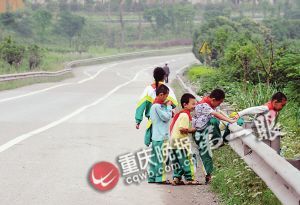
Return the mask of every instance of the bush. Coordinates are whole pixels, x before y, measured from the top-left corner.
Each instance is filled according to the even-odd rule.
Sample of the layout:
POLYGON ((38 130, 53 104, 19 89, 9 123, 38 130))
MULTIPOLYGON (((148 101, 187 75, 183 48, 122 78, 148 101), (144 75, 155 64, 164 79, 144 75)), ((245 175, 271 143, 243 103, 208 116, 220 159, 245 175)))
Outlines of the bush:
POLYGON ((0 55, 3 60, 12 66, 13 65, 17 67, 21 64, 24 57, 25 50, 24 46, 20 45, 19 45, 12 40, 11 37, 7 37, 0 45, 0 55))
POLYGON ((40 48, 36 45, 31 45, 33 46, 29 46, 28 50, 29 54, 29 69, 31 70, 36 68, 41 64, 42 60, 42 55, 41 51, 42 52, 40 48))

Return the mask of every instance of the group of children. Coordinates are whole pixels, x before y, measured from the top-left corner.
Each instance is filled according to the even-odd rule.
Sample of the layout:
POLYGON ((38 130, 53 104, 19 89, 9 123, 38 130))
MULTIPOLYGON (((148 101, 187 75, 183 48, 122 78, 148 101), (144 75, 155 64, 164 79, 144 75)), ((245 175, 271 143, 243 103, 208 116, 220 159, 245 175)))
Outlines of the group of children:
POLYGON ((230 118, 215 109, 225 100, 225 94, 223 90, 219 89, 215 89, 208 96, 204 97, 200 101, 196 101, 196 97, 189 93, 184 94, 181 98, 180 102, 182 110, 174 115, 174 108, 178 105, 173 90, 163 83, 165 74, 163 69, 159 67, 154 70, 154 75, 155 83, 146 88, 141 98, 136 111, 136 127, 138 130, 144 114, 149 120, 145 137, 145 143, 148 147, 151 144, 152 151, 148 173, 148 183, 160 183, 164 184, 169 183, 173 185, 185 184, 196 185, 200 184, 195 178, 194 160, 191 149, 193 140, 198 147, 199 153, 205 172, 205 184, 210 183, 213 170, 213 163, 211 151, 211 146, 218 144, 223 145, 226 141, 226 137, 230 132, 227 126, 222 136, 220 129, 220 121, 225 122, 243 124, 241 117, 245 115, 255 114, 259 116, 268 115, 269 124, 273 126, 278 116, 278 112, 284 107, 287 101, 287 97, 281 92, 274 94, 271 100, 266 105, 249 108, 237 113, 230 118), (166 165, 172 164, 173 175, 173 179, 169 182, 166 177, 166 165), (191 133, 192 138, 188 137, 191 133))

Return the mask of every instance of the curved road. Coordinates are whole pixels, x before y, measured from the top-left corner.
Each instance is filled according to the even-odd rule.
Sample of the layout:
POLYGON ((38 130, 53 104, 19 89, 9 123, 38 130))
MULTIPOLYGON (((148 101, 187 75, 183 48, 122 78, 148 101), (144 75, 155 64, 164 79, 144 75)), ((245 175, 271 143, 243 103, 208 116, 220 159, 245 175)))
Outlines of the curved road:
MULTIPOLYGON (((135 130, 134 113, 137 100, 146 85, 152 82, 152 71, 155 66, 163 66, 167 61, 171 69, 171 79, 175 78, 175 71, 196 60, 191 53, 176 55, 145 58, 77 68, 74 71, 75 77, 56 83, 49 83, 37 84, 7 91, 0 92, 0 204, 28 204, 33 205, 62 204, 175 204, 184 198, 171 193, 182 193, 177 189, 167 186, 149 185, 145 182, 140 185, 125 186, 121 177, 117 186, 111 192, 103 193, 95 191, 88 183, 87 176, 90 169, 93 164, 100 161, 108 161, 115 162, 118 155, 138 150, 143 148, 144 123, 140 131, 135 130)), ((206 197, 210 202, 214 196, 205 188, 202 196, 193 196, 200 199, 194 204, 211 204, 209 203, 199 203, 206 197)), ((187 199, 191 188, 181 188, 187 199)))

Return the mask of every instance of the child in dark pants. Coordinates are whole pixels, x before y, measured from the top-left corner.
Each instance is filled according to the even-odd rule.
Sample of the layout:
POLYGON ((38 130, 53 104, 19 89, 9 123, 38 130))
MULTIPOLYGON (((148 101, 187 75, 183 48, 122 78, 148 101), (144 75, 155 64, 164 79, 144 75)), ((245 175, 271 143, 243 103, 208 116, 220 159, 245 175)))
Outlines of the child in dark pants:
MULTIPOLYGON (((223 139, 225 139, 225 135, 222 136, 219 126, 220 124, 220 120, 232 123, 236 122, 236 120, 231 119, 220 113, 215 110, 225 99, 225 95, 224 91, 219 89, 214 89, 209 96, 203 98, 197 105, 195 109, 195 113, 193 119, 193 126, 196 130, 194 135, 194 139, 196 143, 199 147, 199 153, 206 172, 206 184, 210 183, 211 179, 211 175, 213 170, 213 163, 210 142, 211 141, 215 146, 216 142, 223 143, 223 139), (209 139, 209 137, 211 134, 213 138, 209 139)), ((229 134, 231 132, 225 131, 225 134, 229 134)))

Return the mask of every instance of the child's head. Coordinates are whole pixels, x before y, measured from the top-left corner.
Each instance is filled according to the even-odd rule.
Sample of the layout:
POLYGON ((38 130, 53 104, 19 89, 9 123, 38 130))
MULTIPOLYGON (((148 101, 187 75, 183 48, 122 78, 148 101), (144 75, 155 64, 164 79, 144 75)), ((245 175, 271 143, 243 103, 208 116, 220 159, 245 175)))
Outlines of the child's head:
POLYGON ((271 99, 271 102, 274 108, 274 110, 278 111, 282 110, 284 106, 285 106, 287 102, 287 98, 286 95, 281 92, 278 92, 274 94, 271 99))
POLYGON ((158 87, 158 83, 162 81, 164 81, 165 77, 165 73, 166 74, 163 68, 160 67, 156 67, 153 72, 153 76, 155 80, 156 84, 156 87, 158 87))
POLYGON ((156 95, 158 99, 164 102, 164 100, 165 102, 169 94, 169 88, 165 85, 163 84, 159 86, 156 90, 156 95))
POLYGON ((185 93, 181 98, 181 105, 183 109, 187 109, 191 111, 193 111, 195 108, 197 102, 195 96, 193 96, 193 95, 189 93, 185 93))
POLYGON ((211 104, 213 107, 217 107, 223 102, 225 98, 225 94, 223 90, 219 89, 214 89, 209 96, 209 97, 211 100, 211 104))

